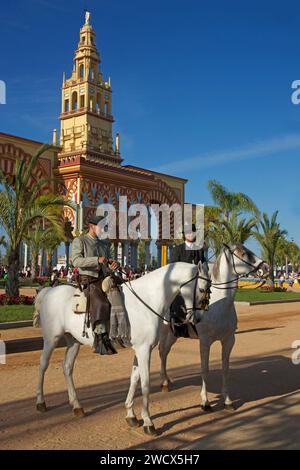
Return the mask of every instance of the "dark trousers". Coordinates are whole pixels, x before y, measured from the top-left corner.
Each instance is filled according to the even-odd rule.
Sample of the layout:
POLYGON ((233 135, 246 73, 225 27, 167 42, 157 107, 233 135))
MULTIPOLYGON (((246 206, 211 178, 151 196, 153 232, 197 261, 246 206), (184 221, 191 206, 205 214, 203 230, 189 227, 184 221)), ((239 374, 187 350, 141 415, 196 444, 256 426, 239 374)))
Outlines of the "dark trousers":
POLYGON ((95 278, 94 277, 81 275, 80 278, 80 282, 83 286, 83 290, 87 298, 87 310, 90 316, 90 319, 93 330, 95 329, 96 324, 106 322, 110 320, 110 315, 111 305, 106 296, 102 290, 102 285, 103 277, 95 278))

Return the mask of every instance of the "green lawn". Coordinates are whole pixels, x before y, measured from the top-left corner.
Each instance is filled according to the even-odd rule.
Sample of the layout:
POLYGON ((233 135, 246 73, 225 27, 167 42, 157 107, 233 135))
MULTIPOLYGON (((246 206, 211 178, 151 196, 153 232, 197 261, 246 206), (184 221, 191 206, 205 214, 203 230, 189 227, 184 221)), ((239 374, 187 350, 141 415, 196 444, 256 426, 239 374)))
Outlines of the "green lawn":
POLYGON ((249 289, 239 288, 236 294, 235 300, 238 301, 252 302, 257 301, 283 300, 288 299, 300 299, 300 293, 292 292, 262 292, 258 289, 249 289))
MULTIPOLYGON (((255 301, 262 301, 292 299, 300 299, 300 293, 295 293, 275 292, 271 293, 261 292, 257 289, 238 289, 235 299, 237 301, 244 301, 248 302, 255 301)), ((0 306, 0 322, 18 321, 25 320, 32 320, 34 310, 34 306, 28 305, 8 305, 6 306, 0 306)))
POLYGON ((34 306, 32 305, 9 305, 5 306, 0 306, 0 323, 3 322, 15 321, 28 320, 32 320, 34 310, 34 306))

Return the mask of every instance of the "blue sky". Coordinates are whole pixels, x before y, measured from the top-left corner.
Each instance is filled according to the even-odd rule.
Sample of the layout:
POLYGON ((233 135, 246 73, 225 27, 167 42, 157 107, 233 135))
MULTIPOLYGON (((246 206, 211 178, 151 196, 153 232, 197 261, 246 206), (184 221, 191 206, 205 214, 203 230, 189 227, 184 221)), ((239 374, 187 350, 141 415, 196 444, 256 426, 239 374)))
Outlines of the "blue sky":
POLYGON ((1 27, 0 34, 1 54, 0 77, 7 85, 7 104, 0 106, 0 129, 5 132, 44 141, 50 141, 52 128, 58 127, 62 73, 71 74, 73 54, 78 42, 79 30, 83 23, 83 10, 86 5, 92 12, 92 22, 97 34, 97 44, 101 54, 104 77, 111 76, 113 91, 113 113, 116 120, 114 130, 121 133, 121 151, 126 163, 169 172, 189 179, 186 194, 186 201, 209 204, 211 200, 207 188, 207 181, 213 177, 231 190, 244 192, 252 197, 262 211, 271 213, 278 209, 280 223, 300 245, 300 189, 299 182, 300 158, 300 107, 291 103, 291 83, 300 78, 299 30, 300 4, 295 1, 220 0, 216 1, 186 0, 107 0, 75 0, 62 2, 58 0, 15 0, 1 5, 1 27))

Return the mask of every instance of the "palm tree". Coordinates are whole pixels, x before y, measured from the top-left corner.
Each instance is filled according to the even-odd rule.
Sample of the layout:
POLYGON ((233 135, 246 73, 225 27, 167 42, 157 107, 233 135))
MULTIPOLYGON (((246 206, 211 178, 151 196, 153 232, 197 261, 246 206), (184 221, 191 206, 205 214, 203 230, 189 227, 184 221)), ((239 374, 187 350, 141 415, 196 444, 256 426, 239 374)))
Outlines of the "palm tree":
POLYGON ((299 273, 300 269, 300 251, 298 247, 298 250, 293 252, 292 252, 290 260, 294 271, 298 273, 299 273))
POLYGON ((209 180, 208 187, 212 198, 216 206, 205 206, 205 238, 213 248, 217 255, 221 250, 223 243, 233 244, 240 243, 245 243, 248 238, 252 235, 252 230, 258 222, 258 218, 260 213, 254 202, 246 194, 230 192, 223 186, 215 180, 209 180), (241 217, 243 213, 249 213, 255 215, 248 220, 241 217))
POLYGON ((8 243, 8 281, 6 287, 7 295, 14 296, 19 294, 19 256, 21 243, 29 229, 40 219, 47 221, 54 227, 60 228, 61 223, 56 213, 53 213, 53 208, 67 205, 72 206, 72 203, 61 196, 55 195, 50 193, 41 195, 41 191, 45 184, 55 180, 48 178, 42 179, 34 184, 29 188, 32 177, 33 171, 37 164, 39 157, 52 146, 45 144, 34 154, 28 163, 24 160, 16 160, 15 175, 11 184, 10 178, 0 169, 0 184, 2 184, 3 188, 0 194, 0 220, 7 235, 8 243))
POLYGON ((263 213, 262 219, 257 227, 257 231, 253 232, 254 236, 260 244, 262 250, 262 254, 263 258, 267 261, 270 267, 270 277, 273 286, 274 284, 274 270, 276 253, 278 249, 278 245, 280 241, 287 233, 287 231, 280 228, 280 225, 277 220, 278 211, 275 211, 270 219, 266 213, 263 213), (258 232, 260 228, 261 232, 258 232))
POLYGON ((228 219, 223 221, 222 223, 227 233, 228 237, 228 243, 239 244, 244 244, 249 238, 252 234, 252 230, 257 224, 257 218, 251 218, 247 221, 245 218, 239 219, 239 214, 233 213, 228 219))
POLYGON ((277 247, 275 258, 275 263, 276 265, 285 266, 287 271, 287 269, 288 263, 290 259, 291 253, 291 247, 290 243, 286 238, 282 237, 281 237, 278 242, 277 247))
POLYGON ((30 248, 31 254, 31 278, 33 279, 37 277, 38 271, 38 259, 39 253, 43 244, 43 240, 45 232, 43 229, 40 219, 35 224, 28 229, 28 233, 24 235, 24 240, 30 248))
POLYGON ((278 243, 276 254, 276 264, 279 264, 281 266, 286 266, 286 272, 288 268, 288 263, 291 263, 294 270, 298 271, 299 267, 300 254, 300 250, 298 246, 294 241, 290 241, 285 238, 281 238, 278 243))
MULTIPOLYGON (((33 280, 38 274, 38 260, 39 254, 41 249, 44 249, 49 258, 52 250, 52 256, 55 249, 61 242, 65 240, 64 231, 64 225, 61 220, 61 225, 55 226, 51 224, 46 224, 44 220, 38 220, 28 231, 24 238, 31 250, 31 276, 33 280)), ((54 213, 58 212, 55 209, 54 213)))
POLYGON ((208 183, 208 188, 210 192, 212 198, 215 204, 220 210, 220 214, 223 220, 227 221, 232 213, 238 213, 245 212, 253 214, 258 217, 260 215, 260 211, 255 204, 252 199, 245 194, 240 192, 237 193, 228 191, 227 189, 215 180, 210 180, 208 183))
POLYGON ((44 244, 43 246, 46 254, 47 264, 47 275, 50 276, 52 271, 52 261, 54 253, 56 249, 61 243, 61 242, 66 240, 65 236, 64 235, 63 230, 49 230, 44 239, 44 244))
POLYGON ((218 255, 222 248, 222 244, 225 240, 225 230, 222 224, 222 220, 221 211, 218 207, 210 206, 205 206, 204 211, 204 239, 208 244, 208 246, 212 248, 215 254, 218 255))

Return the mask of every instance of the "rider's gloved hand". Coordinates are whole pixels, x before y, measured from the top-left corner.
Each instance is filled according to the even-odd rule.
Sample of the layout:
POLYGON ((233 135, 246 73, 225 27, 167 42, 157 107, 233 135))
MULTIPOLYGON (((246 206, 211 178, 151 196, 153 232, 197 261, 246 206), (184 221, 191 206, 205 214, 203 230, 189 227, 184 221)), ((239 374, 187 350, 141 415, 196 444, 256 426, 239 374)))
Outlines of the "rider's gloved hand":
POLYGON ((120 266, 121 265, 117 262, 112 260, 109 260, 110 262, 109 266, 112 271, 113 271, 117 270, 120 266))

